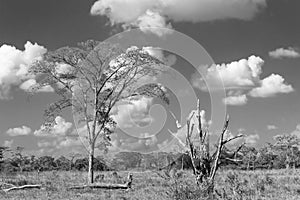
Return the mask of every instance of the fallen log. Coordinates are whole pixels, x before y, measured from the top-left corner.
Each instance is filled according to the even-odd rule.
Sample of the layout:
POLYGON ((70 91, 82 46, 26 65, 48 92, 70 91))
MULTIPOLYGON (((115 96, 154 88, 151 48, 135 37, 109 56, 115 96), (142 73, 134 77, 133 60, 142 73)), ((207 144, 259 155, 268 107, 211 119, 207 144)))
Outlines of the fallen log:
POLYGON ((111 183, 91 184, 76 186, 69 187, 68 189, 84 189, 88 188, 93 189, 130 189, 132 184, 132 174, 129 174, 128 177, 128 181, 124 184, 111 184, 111 183))
POLYGON ((5 189, 1 189, 5 192, 8 192, 13 190, 17 190, 30 189, 41 189, 42 185, 23 185, 21 186, 15 186, 5 189))
POLYGON ((126 184, 90 184, 90 185, 74 186, 68 188, 71 189, 83 189, 88 188, 95 189, 99 188, 97 189, 129 189, 128 185, 126 184))

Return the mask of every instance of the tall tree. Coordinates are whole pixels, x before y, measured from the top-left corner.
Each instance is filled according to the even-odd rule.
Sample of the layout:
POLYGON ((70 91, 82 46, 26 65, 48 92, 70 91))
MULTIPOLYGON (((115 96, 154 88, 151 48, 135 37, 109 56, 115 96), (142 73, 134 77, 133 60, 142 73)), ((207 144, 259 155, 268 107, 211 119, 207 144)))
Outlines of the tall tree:
POLYGON ((105 150, 110 144, 110 136, 114 131, 116 124, 112 116, 112 109, 119 103, 129 103, 133 99, 137 99, 143 96, 157 97, 163 100, 164 102, 169 103, 164 87, 158 84, 148 84, 141 86, 141 81, 147 77, 151 77, 156 76, 162 72, 163 63, 150 55, 145 51, 136 47, 123 50, 116 45, 89 40, 80 44, 76 47, 64 47, 47 53, 42 61, 38 61, 31 67, 30 72, 37 76, 38 82, 31 90, 35 92, 46 86, 50 86, 54 88, 56 93, 61 97, 58 101, 50 105, 45 113, 46 118, 44 127, 47 131, 53 126, 56 116, 63 110, 69 107, 73 107, 73 115, 77 124, 85 129, 84 138, 88 146, 89 161, 88 176, 89 183, 93 183, 93 165, 95 150, 96 146, 105 150))

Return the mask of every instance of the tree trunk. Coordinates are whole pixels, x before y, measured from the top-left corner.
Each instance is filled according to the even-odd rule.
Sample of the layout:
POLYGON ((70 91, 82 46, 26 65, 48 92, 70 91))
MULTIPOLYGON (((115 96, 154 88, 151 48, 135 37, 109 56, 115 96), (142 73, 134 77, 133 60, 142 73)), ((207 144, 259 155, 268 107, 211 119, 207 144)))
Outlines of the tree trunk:
POLYGON ((89 153, 89 159, 88 174, 88 183, 92 184, 94 181, 94 172, 93 168, 94 160, 94 150, 92 147, 89 153))

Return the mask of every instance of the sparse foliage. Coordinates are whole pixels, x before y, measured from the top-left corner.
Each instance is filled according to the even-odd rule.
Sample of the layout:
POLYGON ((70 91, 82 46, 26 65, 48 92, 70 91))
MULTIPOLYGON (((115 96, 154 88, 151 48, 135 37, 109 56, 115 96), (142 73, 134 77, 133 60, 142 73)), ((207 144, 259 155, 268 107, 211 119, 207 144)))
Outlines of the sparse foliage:
POLYGON ((155 77, 162 72, 163 63, 146 52, 136 47, 128 49, 124 51, 119 46, 107 43, 102 43, 90 40, 82 43, 77 47, 64 47, 47 53, 42 61, 36 62, 30 69, 32 74, 39 77, 40 82, 31 89, 33 93, 43 87, 50 86, 54 88, 60 99, 49 106, 45 113, 45 131, 49 130, 53 125, 55 119, 65 108, 72 107, 76 123, 80 126, 85 128, 85 133, 81 135, 88 145, 89 161, 89 172, 88 179, 91 184, 93 181, 93 165, 95 148, 106 150, 110 143, 110 136, 114 131, 116 124, 111 115, 112 109, 119 103, 129 103, 133 99, 141 98, 142 96, 153 97, 158 97, 166 103, 169 103, 165 90, 160 84, 148 84, 141 86, 142 80, 146 78, 155 77))

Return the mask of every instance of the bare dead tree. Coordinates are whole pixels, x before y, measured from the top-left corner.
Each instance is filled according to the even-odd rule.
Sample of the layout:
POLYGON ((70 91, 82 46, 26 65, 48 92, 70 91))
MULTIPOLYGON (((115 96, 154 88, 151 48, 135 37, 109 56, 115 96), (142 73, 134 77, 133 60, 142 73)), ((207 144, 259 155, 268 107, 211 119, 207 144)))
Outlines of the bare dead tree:
POLYGON ((198 99, 196 112, 197 113, 193 112, 187 120, 186 125, 187 123, 186 142, 187 148, 191 159, 193 170, 197 184, 201 186, 204 182, 208 187, 208 191, 211 195, 214 191, 214 181, 216 173, 223 160, 229 160, 233 162, 239 162, 235 158, 242 145, 237 148, 234 152, 226 152, 225 144, 244 136, 240 135, 225 139, 224 136, 228 128, 229 121, 229 117, 227 116, 225 121, 224 126, 219 138, 216 146, 216 150, 211 154, 209 147, 210 147, 209 133, 207 129, 203 127, 201 123, 200 108, 200 104, 198 99), (197 126, 196 137, 193 136, 194 129, 196 125, 192 122, 192 118, 193 118, 196 113, 197 126))

